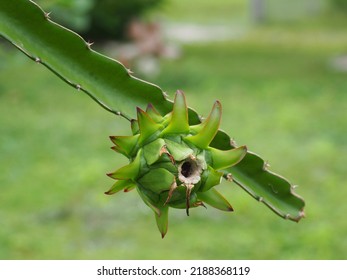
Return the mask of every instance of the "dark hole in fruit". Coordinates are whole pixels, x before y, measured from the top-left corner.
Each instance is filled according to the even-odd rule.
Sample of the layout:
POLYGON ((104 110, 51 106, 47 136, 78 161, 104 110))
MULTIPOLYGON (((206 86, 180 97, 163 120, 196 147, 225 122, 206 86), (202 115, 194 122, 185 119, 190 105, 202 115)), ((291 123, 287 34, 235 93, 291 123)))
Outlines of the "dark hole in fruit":
POLYGON ((187 178, 188 177, 192 175, 193 171, 193 167, 190 161, 185 161, 187 162, 184 162, 181 168, 181 174, 185 177, 187 178))

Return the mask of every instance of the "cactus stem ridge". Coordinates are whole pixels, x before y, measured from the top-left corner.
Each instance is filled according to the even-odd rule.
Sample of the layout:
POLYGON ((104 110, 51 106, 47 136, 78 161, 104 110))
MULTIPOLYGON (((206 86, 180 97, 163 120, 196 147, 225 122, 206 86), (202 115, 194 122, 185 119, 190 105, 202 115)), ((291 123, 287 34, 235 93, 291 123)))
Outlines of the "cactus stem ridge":
POLYGON ((263 171, 268 171, 270 166, 269 162, 266 160, 265 162, 264 160, 263 171))

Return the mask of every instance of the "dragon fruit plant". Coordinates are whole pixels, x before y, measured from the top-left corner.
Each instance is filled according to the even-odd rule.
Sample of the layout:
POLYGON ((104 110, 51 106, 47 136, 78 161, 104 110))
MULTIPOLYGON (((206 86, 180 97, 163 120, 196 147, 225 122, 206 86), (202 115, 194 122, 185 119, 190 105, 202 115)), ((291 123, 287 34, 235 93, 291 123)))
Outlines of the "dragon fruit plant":
POLYGON ((184 209, 189 216, 189 208, 208 205, 224 211, 233 211, 232 206, 214 187, 220 184, 223 178, 236 184, 256 199, 270 208, 274 213, 288 220, 299 221, 304 215, 305 201, 293 192, 294 186, 284 178, 268 170, 268 164, 256 154, 247 150, 246 146, 237 147, 233 140, 219 128, 222 114, 222 105, 216 100, 208 117, 204 120, 192 109, 187 107, 185 96, 182 91, 177 91, 173 102, 169 100, 166 94, 156 85, 137 79, 120 63, 92 50, 90 43, 84 41, 80 36, 50 20, 49 13, 45 13, 37 4, 28 0, 0 1, 0 35, 11 43, 32 60, 43 65, 65 82, 88 95, 106 110, 129 121, 133 135, 109 137, 114 144, 112 149, 128 158, 130 163, 107 175, 116 180, 106 194, 110 195, 122 191, 126 192, 136 189, 144 203, 152 209, 162 237, 168 232, 168 211, 170 207, 184 209))

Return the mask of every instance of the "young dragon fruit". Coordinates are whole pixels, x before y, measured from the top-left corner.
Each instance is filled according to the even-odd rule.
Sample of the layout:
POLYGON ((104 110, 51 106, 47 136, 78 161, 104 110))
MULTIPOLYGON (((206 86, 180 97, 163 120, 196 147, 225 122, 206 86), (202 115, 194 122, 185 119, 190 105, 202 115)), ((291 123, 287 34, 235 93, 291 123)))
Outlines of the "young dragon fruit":
POLYGON ((137 120, 132 120, 131 124, 133 136, 110 136, 111 140, 115 145, 112 149, 126 156, 131 160, 129 164, 107 175, 117 180, 106 194, 112 195, 122 190, 129 191, 136 188, 144 202, 154 211, 157 224, 163 238, 168 230, 168 211, 169 207, 186 209, 187 216, 191 207, 204 206, 204 203, 224 211, 233 211, 232 207, 224 197, 213 187, 221 183, 222 177, 229 179, 230 175, 222 170, 241 162, 248 149, 244 146, 228 150, 219 150, 209 146, 219 128, 222 112, 221 102, 216 101, 209 116, 201 124, 189 126, 188 119, 188 110, 183 92, 177 90, 172 112, 162 117, 150 103, 147 108, 146 112, 137 107, 137 120))

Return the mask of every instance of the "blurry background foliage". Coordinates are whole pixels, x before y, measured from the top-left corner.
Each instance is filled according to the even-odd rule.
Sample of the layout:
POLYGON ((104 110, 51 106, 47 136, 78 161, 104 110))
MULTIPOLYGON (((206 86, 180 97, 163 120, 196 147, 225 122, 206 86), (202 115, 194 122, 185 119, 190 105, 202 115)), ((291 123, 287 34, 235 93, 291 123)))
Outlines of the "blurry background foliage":
MULTIPOLYGON (((188 104, 204 115, 208 114, 215 99, 219 99, 223 106, 222 128, 234 137, 239 145, 245 144, 270 162, 272 170, 286 177, 299 186, 296 191, 306 199, 306 218, 296 224, 278 217, 235 185, 225 182, 218 188, 234 206, 235 213, 222 213, 211 208, 192 209, 188 218, 183 211, 171 211, 168 235, 162 240, 154 222, 152 211, 142 203, 135 192, 110 196, 104 195, 114 181, 105 175, 126 164, 126 159, 110 150, 109 135, 130 135, 129 123, 103 110, 87 97, 62 82, 40 65, 34 63, 12 47, 1 42, 0 58, 0 259, 346 259, 347 245, 346 161, 347 149, 347 23, 346 0, 220 0, 104 1, 78 0, 40 0, 41 4, 51 13, 51 17, 82 33, 86 40, 96 41, 92 48, 101 48, 106 40, 124 38, 124 26, 134 16, 161 24, 163 44, 174 44, 182 50, 174 59, 158 58, 155 65, 158 70, 149 80, 159 85, 172 97, 177 88, 186 92, 188 104), (92 31, 97 33, 102 43, 91 37, 92 31), (123 21, 123 10, 130 11, 123 21)), ((135 68, 135 76, 142 76, 135 68)))
POLYGON ((331 2, 334 8, 343 12, 347 12, 347 1, 345 0, 331 0, 331 2))
MULTIPOLYGON (((36 0, 44 9, 52 12, 51 15, 52 19, 77 32, 94 40, 101 39, 125 39, 127 27, 130 21, 140 17, 144 17, 152 11, 157 8, 171 9, 170 0, 133 0, 127 1, 105 0, 36 0)), ((347 0, 294 0, 290 1, 282 0, 249 0, 247 1, 232 1, 238 9, 247 5, 256 7, 255 13, 261 13, 264 21, 270 21, 275 20, 280 21, 297 19, 308 16, 316 15, 329 8, 342 13, 347 13, 347 0)), ((188 7, 187 4, 182 2, 177 6, 188 7)))
POLYGON ((37 2, 46 10, 51 11, 51 18, 65 26, 76 31, 77 32, 94 40, 99 39, 124 39, 127 26, 131 20, 144 15, 147 11, 159 6, 164 0, 134 0, 126 1, 104 0, 38 0, 37 2))

